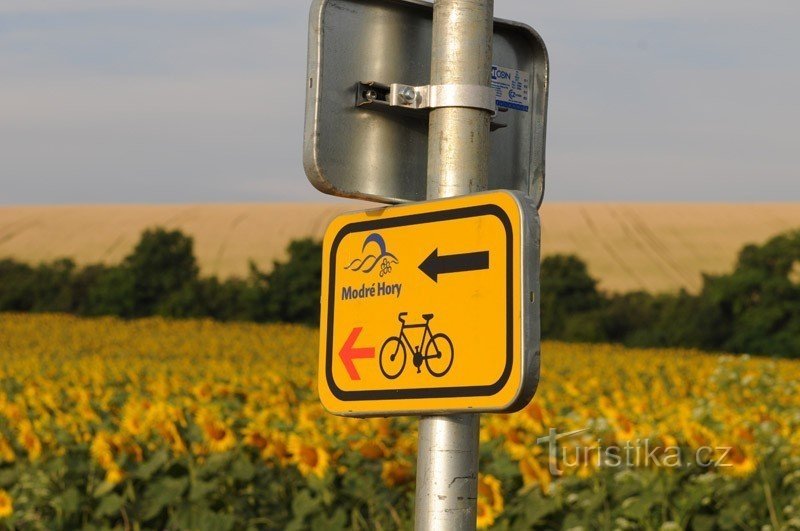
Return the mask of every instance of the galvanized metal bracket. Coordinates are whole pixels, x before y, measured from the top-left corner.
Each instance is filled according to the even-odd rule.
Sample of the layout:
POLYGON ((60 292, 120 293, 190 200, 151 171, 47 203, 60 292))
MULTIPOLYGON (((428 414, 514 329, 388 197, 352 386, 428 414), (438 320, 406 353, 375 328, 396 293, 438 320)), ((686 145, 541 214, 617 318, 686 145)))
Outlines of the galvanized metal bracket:
POLYGON ((375 82, 359 82, 357 86, 356 103, 357 107, 389 108, 401 110, 420 111, 428 111, 439 108, 457 107, 478 109, 490 111, 493 119, 491 131, 508 126, 494 121, 497 111, 495 90, 489 87, 477 85, 432 85, 416 86, 397 83, 387 84, 375 82))

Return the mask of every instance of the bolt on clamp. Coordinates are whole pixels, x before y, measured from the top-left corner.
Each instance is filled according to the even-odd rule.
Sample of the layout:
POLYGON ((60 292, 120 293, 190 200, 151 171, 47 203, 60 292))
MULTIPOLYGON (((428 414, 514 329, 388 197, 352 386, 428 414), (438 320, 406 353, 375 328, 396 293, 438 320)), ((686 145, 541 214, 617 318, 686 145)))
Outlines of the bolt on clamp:
POLYGON ((479 85, 465 85, 459 84, 415 86, 397 83, 387 85, 375 82, 358 83, 356 106, 362 106, 375 103, 392 107, 420 110, 452 107, 477 109, 489 111, 493 116, 497 113, 495 89, 479 85))

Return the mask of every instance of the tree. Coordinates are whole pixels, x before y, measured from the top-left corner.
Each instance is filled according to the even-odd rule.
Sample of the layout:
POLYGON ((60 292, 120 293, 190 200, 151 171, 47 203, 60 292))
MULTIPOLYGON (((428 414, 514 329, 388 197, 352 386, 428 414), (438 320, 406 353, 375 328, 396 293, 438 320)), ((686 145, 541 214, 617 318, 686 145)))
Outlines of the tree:
POLYGON ((135 290, 134 279, 129 268, 119 266, 98 271, 96 276, 91 279, 91 283, 86 290, 86 302, 82 305, 84 314, 90 316, 111 315, 130 318, 135 316, 135 290))
POLYGON ((73 278, 76 270, 75 264, 72 260, 64 259, 57 260, 51 263, 42 263, 34 267, 11 260, 0 260, 0 311, 65 312, 74 312, 76 305, 76 300, 72 291, 73 278))
POLYGON ((167 317, 185 318, 208 317, 222 321, 237 321, 256 320, 255 316, 251 314, 248 299, 249 292, 255 289, 250 283, 237 279, 232 279, 222 282, 215 278, 203 278, 187 284, 180 290, 174 293, 159 305, 160 314, 167 317))
POLYGON ((641 291, 622 294, 614 294, 608 297, 604 304, 602 315, 603 329, 608 341, 635 346, 641 346, 652 345, 655 340, 654 330, 660 314, 662 306, 654 295, 641 291))
POLYGON ((729 332, 721 343, 720 348, 734 352, 800 357, 800 286, 793 278, 793 272, 800 259, 800 231, 794 231, 774 238, 761 246, 749 245, 741 251, 736 268, 732 274, 706 277, 702 297, 715 306, 725 322, 730 324, 729 332))
POLYGON ((567 329, 571 336, 583 336, 580 340, 588 340, 597 336, 596 324, 583 315, 601 308, 603 299, 597 288, 597 281, 590 276, 586 264, 574 255, 555 255, 543 259, 541 266, 541 312, 542 334, 549 338, 567 339, 567 329), (578 319, 582 322, 568 325, 569 320, 578 319))
POLYGON ((291 241, 288 250, 289 257, 287 262, 275 262, 272 272, 266 275, 261 274, 267 286, 267 290, 263 297, 266 304, 266 314, 269 319, 315 325, 319 323, 322 267, 322 244, 309 239, 291 241))
POLYGON ((145 316, 160 313, 160 305, 190 284, 198 280, 199 270, 193 249, 193 239, 177 231, 170 231, 160 228, 145 231, 131 255, 125 258, 123 266, 130 274, 133 285, 133 302, 132 317, 145 316))
POLYGON ((716 305, 705 297, 693 295, 683 290, 675 295, 670 294, 656 297, 658 308, 658 315, 650 331, 650 346, 686 347, 709 350, 719 349, 730 332, 730 324, 716 305))
MULTIPOLYGON (((575 256, 549 256, 541 264, 541 295, 542 333, 545 338, 578 341, 610 341, 641 347, 679 346, 733 352, 800 357, 800 230, 775 237, 762 245, 750 245, 741 250, 734 272, 723 275, 704 275, 703 290, 697 295, 686 292, 656 295, 641 292, 608 295, 600 292, 585 263, 575 256)), ((8 259, 0 260, 0 311, 54 311, 93 315, 115 315, 127 318, 161 315, 167 317, 208 317, 220 320, 280 321, 317 325, 319 320, 322 261, 322 244, 309 239, 290 242, 287 261, 275 263, 271 273, 261 273, 253 263, 248 280, 200 278, 191 238, 179 232, 157 228, 145 231, 131 254, 118 266, 91 265, 80 269, 68 259, 32 266, 8 259)))
POLYGON ((9 312, 18 312, 31 311, 34 305, 33 295, 34 275, 35 277, 34 268, 28 265, 20 263, 10 259, 4 259, 0 261, 0 311, 9 312))
POLYGON ((100 264, 92 264, 82 268, 76 269, 72 275, 71 284, 73 307, 72 311, 79 315, 100 315, 92 307, 92 293, 96 288, 101 279, 110 273, 108 272, 115 268, 100 264))
POLYGON ((32 295, 33 303, 31 311, 38 312, 72 312, 75 308, 72 287, 72 282, 76 267, 75 263, 69 259, 61 259, 48 264, 41 264, 34 269, 32 281, 32 295))

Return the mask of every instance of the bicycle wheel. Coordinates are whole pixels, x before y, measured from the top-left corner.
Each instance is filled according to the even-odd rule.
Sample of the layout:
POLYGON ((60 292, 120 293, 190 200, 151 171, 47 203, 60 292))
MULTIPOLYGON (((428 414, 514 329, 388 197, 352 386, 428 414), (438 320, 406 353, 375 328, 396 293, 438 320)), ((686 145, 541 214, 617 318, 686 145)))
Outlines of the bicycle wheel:
POLYGON ((430 373, 436 377, 442 377, 449 371, 452 366, 454 359, 454 350, 453 343, 447 335, 439 333, 433 336, 426 347, 425 358, 425 363, 430 373))
POLYGON ((400 376, 404 369, 407 360, 406 349, 400 338, 396 337, 391 337, 384 342, 381 348, 379 358, 379 363, 382 374, 388 379, 393 380, 400 376))

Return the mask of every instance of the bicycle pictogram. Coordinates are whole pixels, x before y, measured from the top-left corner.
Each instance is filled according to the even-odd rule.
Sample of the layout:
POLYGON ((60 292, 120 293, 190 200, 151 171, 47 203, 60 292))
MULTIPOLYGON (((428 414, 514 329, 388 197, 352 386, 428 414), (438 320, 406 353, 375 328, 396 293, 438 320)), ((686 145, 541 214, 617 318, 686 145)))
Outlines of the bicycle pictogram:
POLYGON ((454 349, 452 341, 446 334, 440 333, 434 334, 430 327, 430 322, 433 318, 434 314, 425 314, 421 316, 426 322, 419 324, 406 324, 407 311, 399 314, 398 318, 401 324, 401 329, 399 335, 388 338, 383 344, 380 351, 379 362, 381 371, 386 378, 391 380, 399 377, 405 369, 408 357, 407 348, 413 352, 412 361, 419 374, 423 363, 433 377, 443 377, 451 369, 454 359, 454 349), (413 345, 406 334, 406 330, 418 328, 424 329, 419 345, 413 345))

